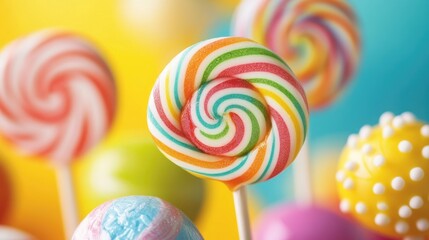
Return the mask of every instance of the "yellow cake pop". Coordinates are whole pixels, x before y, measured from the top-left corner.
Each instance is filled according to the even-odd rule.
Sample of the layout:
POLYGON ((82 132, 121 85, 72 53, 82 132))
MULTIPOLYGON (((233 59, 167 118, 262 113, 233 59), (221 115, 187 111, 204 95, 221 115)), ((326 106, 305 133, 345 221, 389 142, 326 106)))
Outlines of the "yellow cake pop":
POLYGON ((429 126, 417 120, 414 115, 408 112, 395 116, 388 111, 380 117, 379 125, 373 127, 366 125, 361 128, 358 134, 352 134, 349 138, 341 156, 336 178, 341 200, 340 207, 342 212, 351 214, 361 223, 371 229, 389 236, 407 239, 424 239, 429 233, 429 126))

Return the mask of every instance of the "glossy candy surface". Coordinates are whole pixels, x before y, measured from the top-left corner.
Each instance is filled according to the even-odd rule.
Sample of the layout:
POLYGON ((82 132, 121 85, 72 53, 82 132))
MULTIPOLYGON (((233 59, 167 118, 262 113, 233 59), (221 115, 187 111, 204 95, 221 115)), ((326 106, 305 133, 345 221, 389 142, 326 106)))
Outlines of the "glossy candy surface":
POLYGON ((198 218, 201 209, 207 192, 203 180, 194 177, 172 163, 157 149, 150 136, 143 137, 139 135, 125 134, 115 139, 112 143, 96 149, 79 162, 75 174, 77 194, 79 198, 78 204, 82 212, 88 213, 97 206, 107 201, 121 197, 131 195, 142 195, 158 197, 167 201, 183 211, 190 219, 194 220, 198 218))
POLYGON ((255 239, 262 240, 312 240, 316 239, 327 240, 358 240, 365 239, 363 231, 350 221, 328 210, 315 206, 302 206, 290 204, 291 205, 281 205, 264 212, 257 222, 254 235, 255 239))
POLYGON ((104 203, 95 209, 84 219, 76 230, 73 236, 72 240, 97 240, 101 239, 106 240, 117 240, 121 239, 134 240, 158 240, 162 239, 167 240, 198 240, 203 238, 193 224, 182 212, 163 200, 154 197, 138 196, 129 196, 104 203))
POLYGON ((367 227, 381 233, 396 237, 421 237, 429 234, 429 176, 429 125, 417 120, 413 114, 407 112, 396 116, 389 112, 381 115, 379 125, 373 127, 366 125, 361 128, 358 134, 352 134, 349 138, 346 146, 343 151, 336 176, 341 200, 340 207, 341 211, 351 214, 367 227))
POLYGON ((163 71, 155 84, 149 100, 148 121, 149 129, 158 147, 171 161, 195 175, 221 181, 234 190, 241 186, 270 179, 280 173, 294 160, 304 141, 307 130, 308 111, 305 93, 291 71, 281 58, 268 49, 246 38, 228 37, 206 40, 189 47, 174 58, 163 71))

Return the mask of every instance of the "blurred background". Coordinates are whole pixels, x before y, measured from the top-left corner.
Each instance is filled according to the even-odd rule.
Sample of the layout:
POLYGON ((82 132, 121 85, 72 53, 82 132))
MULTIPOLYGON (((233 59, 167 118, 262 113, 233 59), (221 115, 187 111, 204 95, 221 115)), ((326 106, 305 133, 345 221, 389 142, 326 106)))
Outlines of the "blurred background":
MULTIPOLYGON (((238 0, 48 0, 0 0, 0 7, 3 11, 0 17, 0 46, 2 47, 17 38, 45 28, 61 28, 81 35, 92 42, 106 58, 116 78, 118 95, 117 115, 113 127, 104 140, 92 151, 71 165, 79 214, 81 219, 97 206, 105 201, 122 196, 139 194, 159 196, 183 210, 196 224, 206 239, 238 239, 231 192, 221 183, 200 180, 184 172, 164 158, 153 145, 146 124, 146 112, 149 93, 157 77, 164 67, 176 54, 189 45, 206 38, 230 35, 230 21, 238 0)), ((381 113, 391 111, 397 114, 407 111, 413 112, 420 120, 429 121, 429 72, 426 67, 429 62, 429 29, 426 25, 429 19, 429 2, 425 0, 403 1, 369 1, 349 0, 350 4, 356 13, 360 27, 362 46, 361 60, 355 77, 339 99, 328 107, 311 113, 309 135, 311 164, 316 204, 338 213, 338 201, 335 179, 336 166, 342 148, 349 134, 358 132, 363 124, 376 124, 381 113)), ((52 167, 41 159, 26 157, 4 140, 0 138, 0 224, 22 230, 38 239, 47 240, 63 239, 63 232, 56 180, 52 167)), ((249 194, 251 220, 254 224, 262 212, 282 203, 294 203, 292 167, 273 179, 250 187, 249 194)))

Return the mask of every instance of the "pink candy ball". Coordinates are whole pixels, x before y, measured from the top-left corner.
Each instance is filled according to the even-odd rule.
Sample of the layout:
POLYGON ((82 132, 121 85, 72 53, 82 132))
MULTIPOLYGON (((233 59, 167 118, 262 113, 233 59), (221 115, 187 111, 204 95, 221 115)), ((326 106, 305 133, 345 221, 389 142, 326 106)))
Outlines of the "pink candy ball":
POLYGON ((363 231, 350 221, 328 210, 314 206, 299 206, 291 204, 281 205, 265 212, 259 220, 255 229, 254 236, 256 240, 336 240, 356 240, 367 239, 366 235, 363 231))

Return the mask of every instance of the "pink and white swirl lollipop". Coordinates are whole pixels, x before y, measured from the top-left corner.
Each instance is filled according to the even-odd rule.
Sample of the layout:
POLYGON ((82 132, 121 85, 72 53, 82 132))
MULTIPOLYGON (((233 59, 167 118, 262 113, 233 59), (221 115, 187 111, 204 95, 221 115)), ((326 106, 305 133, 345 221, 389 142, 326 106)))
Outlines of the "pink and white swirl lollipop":
POLYGON ((115 87, 112 74, 107 65, 100 55, 90 44, 76 36, 68 33, 56 31, 43 31, 18 40, 6 47, 0 55, 0 131, 9 141, 28 154, 46 157, 54 164, 68 163, 99 142, 111 125, 115 110, 115 87))
MULTIPOLYGON (((112 123, 115 111, 116 93, 113 76, 108 66, 96 49, 84 40, 77 36, 70 33, 54 30, 45 30, 14 41, 3 50, 0 55, 0 134, 19 149, 29 155, 45 157, 52 164, 60 169, 87 151, 101 140, 112 123)), ((60 170, 58 175, 60 180, 71 179, 66 171, 60 170)), ((63 210, 73 208, 66 205, 63 210)))

